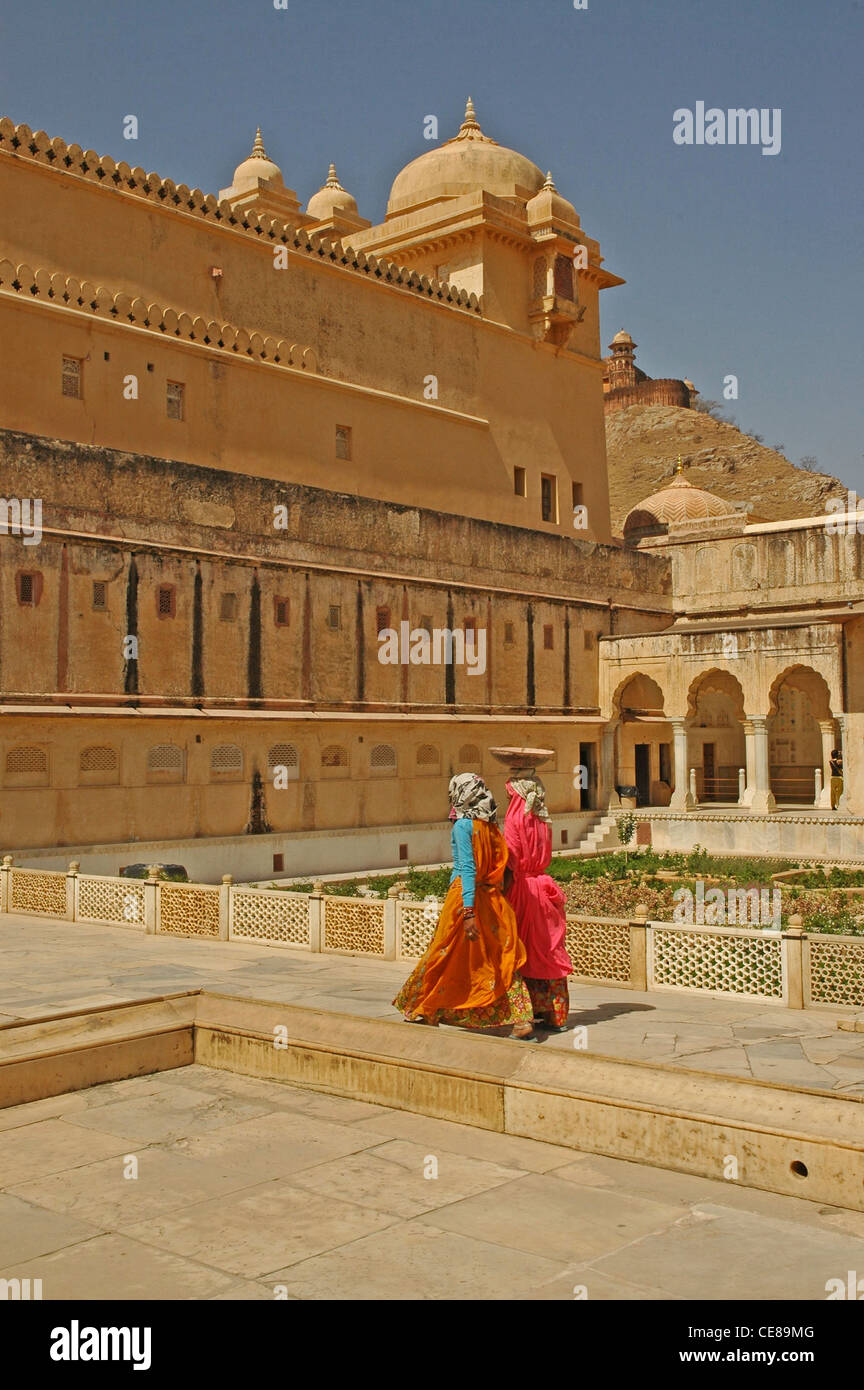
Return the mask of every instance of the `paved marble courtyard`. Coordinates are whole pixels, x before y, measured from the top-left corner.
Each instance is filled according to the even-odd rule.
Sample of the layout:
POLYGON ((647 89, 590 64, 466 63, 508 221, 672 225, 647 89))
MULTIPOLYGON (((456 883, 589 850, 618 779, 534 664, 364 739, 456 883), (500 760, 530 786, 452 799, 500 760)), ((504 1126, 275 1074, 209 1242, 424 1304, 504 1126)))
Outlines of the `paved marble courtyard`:
MULTIPOLYGON (((0 918, 0 1023, 196 988, 379 1018, 398 1018, 390 1002, 410 969, 411 962, 386 962, 359 957, 309 954, 264 946, 146 935, 133 930, 6 915, 0 918)), ((664 1063, 804 1087, 864 1096, 864 1033, 838 1031, 836 1023, 848 1010, 787 1010, 774 1005, 681 993, 643 993, 597 985, 575 985, 571 987, 571 1026, 585 1028, 584 1042, 591 1051, 615 1057, 664 1063)), ((573 1048, 573 1034, 544 1038, 543 1047, 573 1048)))
POLYGON ((364 1299, 667 1300, 825 1300, 827 1282, 864 1268, 864 1215, 602 1157, 194 1065, 0 1111, 0 1277, 42 1279, 43 1299, 364 1299))

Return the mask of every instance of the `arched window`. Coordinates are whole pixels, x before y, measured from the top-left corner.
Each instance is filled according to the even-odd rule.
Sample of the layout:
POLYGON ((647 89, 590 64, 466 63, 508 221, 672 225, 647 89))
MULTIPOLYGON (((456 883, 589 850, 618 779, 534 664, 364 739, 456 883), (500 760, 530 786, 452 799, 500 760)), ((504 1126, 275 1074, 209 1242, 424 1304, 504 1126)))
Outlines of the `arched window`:
POLYGON ((466 771, 472 771, 479 772, 481 769, 481 754, 479 749, 476 745, 468 744, 461 747, 458 754, 458 763, 457 772, 466 771))
POLYGON ((397 770, 397 760, 395 751, 392 746, 385 744, 379 744, 372 747, 370 758, 370 767, 373 774, 382 775, 394 775, 397 770))
POLYGON ((22 745, 8 750, 5 761, 6 781, 12 785, 25 786, 35 786, 48 785, 48 752, 43 748, 31 745, 22 745))
POLYGON ((110 746, 95 745, 82 748, 79 757, 79 773, 85 783, 103 784, 116 782, 118 777, 119 761, 117 750, 110 746))
POLYGON ((296 748, 293 744, 281 743, 271 747, 268 752, 268 769, 271 773, 278 768, 286 769, 282 777, 288 780, 299 780, 299 756, 296 748))
POLYGON ((417 749, 416 760, 418 768, 423 768, 428 771, 438 771, 440 764, 440 754, 438 748, 432 745, 424 744, 417 749))
POLYGON ((338 745, 331 745, 324 748, 321 753, 321 768, 323 777, 335 778, 348 776, 349 760, 348 751, 345 747, 338 745))
POLYGON ((212 750, 210 764, 212 773, 230 776, 241 776, 243 769, 243 755, 240 746, 227 744, 215 746, 212 750))
POLYGON ((182 781, 184 768, 184 757, 183 750, 177 746, 169 744, 160 744, 149 748, 147 755, 147 781, 182 781))

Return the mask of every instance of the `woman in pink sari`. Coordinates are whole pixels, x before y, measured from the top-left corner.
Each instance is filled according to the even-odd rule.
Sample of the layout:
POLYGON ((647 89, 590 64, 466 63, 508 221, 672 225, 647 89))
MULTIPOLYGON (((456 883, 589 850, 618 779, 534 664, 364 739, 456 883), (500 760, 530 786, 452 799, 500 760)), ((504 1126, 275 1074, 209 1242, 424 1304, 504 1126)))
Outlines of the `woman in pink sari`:
POLYGON ((550 1032, 565 1033, 569 1007, 568 975, 574 970, 565 946, 566 924, 563 891, 545 871, 551 861, 552 837, 543 784, 533 776, 508 781, 506 788, 510 799, 504 825, 504 835, 509 852, 508 870, 513 876, 505 893, 515 912, 519 935, 528 954, 521 973, 530 993, 536 1021, 550 1032))

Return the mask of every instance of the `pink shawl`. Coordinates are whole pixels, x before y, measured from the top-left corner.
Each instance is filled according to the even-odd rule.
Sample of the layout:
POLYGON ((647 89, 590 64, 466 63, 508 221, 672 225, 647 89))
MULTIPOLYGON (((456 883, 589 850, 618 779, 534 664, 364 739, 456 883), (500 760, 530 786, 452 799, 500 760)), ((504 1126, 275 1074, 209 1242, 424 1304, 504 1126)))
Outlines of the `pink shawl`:
POLYGON ((574 970, 565 946, 566 922, 563 891, 545 871, 551 861, 552 836, 549 824, 527 810, 525 799, 507 782, 510 800, 504 824, 504 834, 509 852, 508 865, 514 877, 507 896, 515 912, 519 934, 526 948, 527 959, 520 973, 526 978, 553 980, 567 977, 574 970))

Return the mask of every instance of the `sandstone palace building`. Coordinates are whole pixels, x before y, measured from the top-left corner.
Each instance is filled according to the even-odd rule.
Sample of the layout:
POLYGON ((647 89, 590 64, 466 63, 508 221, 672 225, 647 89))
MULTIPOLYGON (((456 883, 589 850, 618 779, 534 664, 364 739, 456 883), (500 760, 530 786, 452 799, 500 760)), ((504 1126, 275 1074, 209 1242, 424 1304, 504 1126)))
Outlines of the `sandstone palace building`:
POLYGON ((610 534, 603 397, 639 385, 601 355, 599 291, 621 284, 549 174, 484 134, 470 101, 457 136, 424 152, 396 176, 383 222, 370 222, 332 169, 304 209, 260 137, 218 197, 5 120, 0 121, 2 415, 0 421, 0 847, 21 862, 66 863, 69 849, 107 872, 164 846, 201 877, 435 861, 446 854, 446 779, 454 770, 481 770, 499 793, 504 790, 490 746, 530 744, 555 750, 544 772, 559 843, 607 842, 629 786, 657 845, 693 843, 864 855, 862 556, 859 535, 831 535, 825 517, 761 524, 678 476, 629 515, 623 538, 610 534), (485 636, 484 662, 381 661, 381 631, 485 636), (836 747, 846 759, 842 797, 832 797, 829 760, 836 747))

